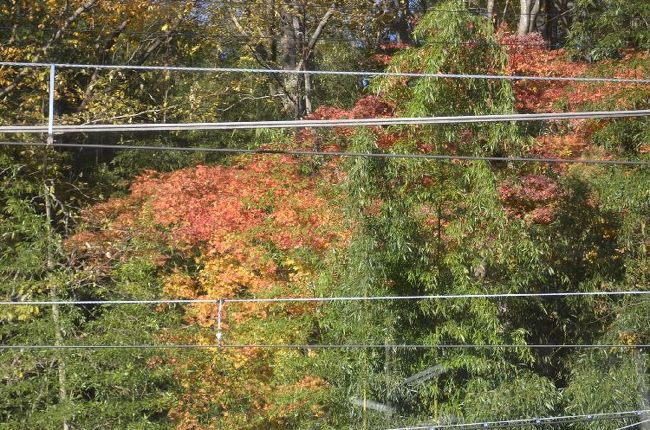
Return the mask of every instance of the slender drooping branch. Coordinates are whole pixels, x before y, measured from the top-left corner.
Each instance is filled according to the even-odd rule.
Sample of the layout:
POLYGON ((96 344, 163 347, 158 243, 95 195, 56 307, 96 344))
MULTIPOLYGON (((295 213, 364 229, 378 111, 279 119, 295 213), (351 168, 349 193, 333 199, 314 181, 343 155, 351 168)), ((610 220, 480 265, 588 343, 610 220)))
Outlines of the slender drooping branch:
MULTIPOLYGON (((238 32, 247 39, 251 39, 253 37, 243 26, 234 12, 234 8, 230 8, 230 18, 238 32)), ((280 88, 285 97, 289 99, 292 103, 296 103, 295 98, 291 95, 282 79, 274 74, 270 76, 280 88)), ((259 53, 254 47, 247 43, 246 46, 250 50, 251 54, 260 65, 265 68, 270 69, 275 68, 262 58, 259 53)))
MULTIPOLYGON (((290 25, 294 35, 300 33, 302 37, 300 46, 297 48, 300 52, 296 53, 298 58, 296 62, 291 61, 283 66, 291 70, 302 71, 307 70, 309 61, 313 55, 317 42, 319 41, 324 30, 337 8, 337 2, 333 2, 319 21, 316 27, 308 40, 301 27, 297 16, 291 17, 290 25)), ((309 113, 311 110, 311 94, 313 90, 311 77, 307 74, 302 76, 292 75, 283 80, 278 75, 272 75, 272 79, 277 83, 281 91, 289 102, 299 111, 301 106, 309 113), (302 87, 301 80, 304 81, 305 92, 304 96, 300 91, 302 87), (304 97, 304 106, 302 106, 303 102, 304 97)), ((246 29, 237 16, 234 8, 229 8, 229 17, 235 28, 242 36, 252 40, 255 36, 248 31, 246 29)), ((247 45, 254 59, 264 68, 275 68, 261 56, 257 49, 247 44, 247 45)))
POLYGON ((100 123, 104 123, 112 121, 119 119, 131 119, 140 116, 152 113, 156 113, 165 112, 175 108, 179 105, 173 105, 160 108, 153 108, 142 111, 136 113, 119 115, 106 118, 101 118, 92 120, 84 123, 83 125, 86 125, 100 123))

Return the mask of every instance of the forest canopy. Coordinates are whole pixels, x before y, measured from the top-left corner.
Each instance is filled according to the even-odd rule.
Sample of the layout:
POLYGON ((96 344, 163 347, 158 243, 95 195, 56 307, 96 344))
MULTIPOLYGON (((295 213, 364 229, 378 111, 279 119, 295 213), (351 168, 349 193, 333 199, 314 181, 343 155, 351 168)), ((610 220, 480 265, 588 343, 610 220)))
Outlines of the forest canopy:
MULTIPOLYGON (((649 349, 650 345, 650 126, 647 113, 635 117, 288 129, 92 132, 54 134, 0 133, 0 420, 6 429, 373 429, 442 427, 516 420, 525 428, 620 429, 627 425, 650 429, 649 349)), ((415 1, 233 0, 203 1, 8 0, 0 5, 0 127, 48 124, 51 63, 56 63, 52 118, 57 125, 211 123, 286 120, 336 120, 650 110, 650 5, 643 1, 605 0, 425 0, 415 1), (222 71, 175 70, 169 66, 218 67, 222 71), (281 70, 289 73, 246 73, 246 69, 281 70), (471 75, 463 78, 438 78, 436 74, 471 75), (46 67, 26 67, 14 63, 43 63, 46 67), (105 65, 160 68, 109 68, 105 65)))

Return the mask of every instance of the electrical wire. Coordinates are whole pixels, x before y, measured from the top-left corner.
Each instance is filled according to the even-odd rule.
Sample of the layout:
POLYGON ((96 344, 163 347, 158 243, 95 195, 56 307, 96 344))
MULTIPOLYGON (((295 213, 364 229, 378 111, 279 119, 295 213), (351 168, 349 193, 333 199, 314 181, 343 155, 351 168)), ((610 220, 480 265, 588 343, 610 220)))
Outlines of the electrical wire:
POLYGON ((475 294, 427 295, 395 296, 359 296, 337 297, 291 297, 269 298, 245 298, 193 299, 164 299, 142 300, 73 300, 51 301, 0 301, 0 306, 39 306, 62 305, 148 305, 171 304, 204 304, 233 303, 275 303, 298 302, 339 302, 372 301, 442 300, 457 299, 495 299, 518 298, 574 297, 597 296, 614 296, 649 295, 650 291, 606 291, 572 292, 530 293, 509 293, 475 294))
POLYGON ((64 143, 56 142, 48 144, 41 142, 26 142, 0 141, 0 146, 17 146, 56 147, 76 149, 102 149, 125 150, 160 151, 198 152, 236 154, 263 155, 308 156, 339 157, 352 157, 414 159, 448 161, 452 160, 461 161, 521 162, 568 164, 591 164, 645 166, 650 164, 650 161, 618 159, 580 159, 541 157, 500 156, 474 156, 458 155, 403 153, 373 153, 338 151, 318 151, 296 150, 228 148, 163 146, 141 145, 64 143))
MULTIPOLYGON (((504 41, 481 39, 474 40, 452 41, 426 41, 426 45, 456 45, 460 46, 467 45, 473 46, 477 45, 482 46, 517 46, 535 48, 552 48, 561 45, 545 42, 542 46, 538 42, 513 40, 511 41, 504 41)), ((259 40, 278 40, 278 35, 258 35, 224 34, 220 35, 216 34, 211 35, 201 30, 190 31, 186 30, 174 30, 172 36, 181 36, 196 37, 203 40, 217 40, 221 41, 230 40, 240 40, 244 41, 259 40)), ((376 40, 385 38, 368 36, 362 34, 357 37, 341 37, 323 36, 319 38, 319 42, 329 42, 362 43, 368 42, 375 43, 379 45, 388 45, 398 42, 387 40, 376 40)), ((74 29, 74 33, 85 33, 100 36, 110 37, 115 30, 103 27, 105 28, 78 28, 74 29)), ((155 30, 147 31, 142 31, 122 30, 118 36, 149 37, 157 35, 164 35, 164 32, 155 30)), ((45 33, 49 32, 53 34, 58 31, 58 27, 40 28, 35 24, 31 24, 31 29, 33 33, 45 33)), ((0 29, 8 32, 14 30, 14 26, 0 26, 0 29)), ((27 29, 27 25, 22 25, 21 30, 27 29)))
MULTIPOLYGON (((517 419, 494 421, 479 422, 460 424, 432 424, 404 427, 392 428, 386 430, 427 430, 450 429, 459 429, 468 430, 489 428, 518 427, 528 426, 551 425, 602 420, 615 420, 631 418, 650 412, 650 410, 635 410, 629 411, 601 413, 548 417, 543 417, 523 419, 517 419)), ((627 426, 617 430, 627 429, 627 426)))
POLYGON ((5 141, 0 142, 0 146, 14 146, 25 147, 29 146, 44 147, 55 147, 81 149, 85 148, 92 149, 134 150, 149 151, 170 151, 260 155, 314 156, 335 157, 356 157, 406 159, 416 159, 446 161, 456 160, 461 161, 521 162, 563 164, 612 165, 641 166, 650 166, 650 161, 637 160, 603 159, 571 159, 540 157, 502 157, 424 154, 402 153, 368 153, 337 151, 313 151, 291 150, 259 149, 229 148, 189 147, 107 144, 90 144, 54 143, 50 144, 39 142, 17 142, 5 141))
MULTIPOLYGON (((516 46, 534 48, 538 48, 542 47, 546 48, 560 46, 559 44, 551 44, 545 42, 543 46, 536 42, 516 41, 494 41, 483 39, 475 39, 477 40, 453 41, 426 41, 427 45, 447 45, 463 46, 468 45, 472 47, 477 46, 516 46)), ((236 40, 245 41, 269 40, 273 41, 278 39, 278 36, 264 35, 253 35, 247 36, 239 34, 217 35, 210 35, 200 31, 188 31, 178 30, 173 32, 173 36, 195 36, 199 39, 206 40, 229 41, 236 40)), ((390 50, 390 45, 397 42, 386 40, 380 40, 367 36, 361 35, 357 37, 332 37, 324 36, 319 38, 319 42, 325 42, 360 43, 366 46, 367 42, 374 43, 378 45, 387 45, 390 50)), ((131 36, 148 36, 163 35, 163 32, 157 31, 146 32, 128 31, 122 31, 118 35, 131 36)), ((101 36, 110 37, 113 31, 109 29, 102 30, 80 29, 76 29, 75 32, 86 33, 101 36)), ((40 29, 33 25, 33 31, 48 31, 55 34, 59 28, 40 29)), ((14 27, 6 26, 0 26, 0 30, 11 31, 14 27)))
MULTIPOLYGON (((514 122, 592 119, 630 118, 650 116, 650 110, 630 110, 628 111, 604 111, 549 113, 482 115, 426 117, 373 118, 355 119, 309 120, 240 121, 230 122, 195 123, 162 123, 116 124, 64 125, 53 125, 54 134, 77 133, 110 132, 180 131, 236 130, 245 129, 309 128, 352 127, 377 126, 412 125, 454 124, 479 123, 514 122)), ((44 133, 48 131, 48 125, 10 125, 0 127, 0 133, 44 133)))
POLYGON ((306 298, 302 297, 298 298, 287 297, 283 298, 256 298, 252 299, 242 298, 224 299, 225 302, 232 303, 264 303, 287 302, 323 302, 346 301, 380 301, 403 300, 474 299, 493 299, 518 298, 570 297, 587 296, 648 295, 650 291, 640 291, 626 291, 608 292, 604 291, 582 292, 563 292, 541 293, 509 293, 475 294, 427 295, 401 296, 370 296, 346 297, 306 298))
POLYGON ((104 344, 50 345, 32 345, 28 344, 20 345, 0 345, 0 350, 13 350, 17 349, 32 350, 40 350, 61 349, 65 350, 76 349, 204 349, 219 348, 242 349, 332 349, 350 350, 367 349, 403 349, 407 350, 464 349, 497 349, 501 348, 514 349, 524 348, 541 349, 624 349, 632 348, 643 349, 650 349, 650 344, 442 344, 436 345, 414 344, 366 344, 360 343, 338 344, 225 344, 114 344, 110 345, 104 344))
MULTIPOLYGON (((370 13, 385 15, 399 12, 398 10, 375 3, 369 2, 365 4, 358 4, 350 5, 346 4, 338 5, 335 10, 342 12, 348 12, 345 16, 364 16, 370 13)), ((482 14, 487 13, 487 8, 476 6, 450 9, 448 8, 428 8, 426 13, 432 13, 469 14, 482 14)), ((229 6, 246 6, 259 7, 266 6, 266 3, 248 0, 242 1, 213 2, 212 5, 222 8, 229 6)), ((330 4, 314 3, 305 3, 300 5, 304 9, 314 9, 327 10, 331 8, 330 4)), ((539 16, 541 13, 523 13, 515 12, 513 16, 539 16)), ((290 4, 284 4, 286 10, 295 10, 302 13, 301 8, 297 8, 290 4)), ((22 17, 26 19, 27 15, 13 14, 14 18, 22 17)), ((128 0, 121 0, 115 2, 124 3, 128 3, 128 0)), ((571 11, 575 9, 573 7, 568 10, 571 11)), ((279 10, 283 5, 279 4, 279 10)))
POLYGON ((388 72, 354 71, 310 70, 273 69, 259 68, 239 68, 168 66, 118 65, 61 63, 25 62, 15 62, 1 61, 0 66, 49 68, 52 64, 57 68, 100 69, 114 69, 148 71, 206 72, 223 73, 250 73, 273 74, 316 75, 354 76, 373 77, 404 77, 450 79, 476 79, 509 80, 556 81, 615 83, 627 83, 650 84, 650 79, 591 77, 545 76, 512 75, 482 74, 444 73, 388 72))

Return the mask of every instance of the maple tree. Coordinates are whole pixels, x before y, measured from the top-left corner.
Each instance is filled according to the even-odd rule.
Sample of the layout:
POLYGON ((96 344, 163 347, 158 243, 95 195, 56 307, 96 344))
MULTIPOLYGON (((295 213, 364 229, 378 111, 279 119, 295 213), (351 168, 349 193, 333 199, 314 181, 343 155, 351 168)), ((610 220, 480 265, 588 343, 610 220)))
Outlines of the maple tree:
MULTIPOLYGON (((201 166, 167 174, 147 173, 133 183, 129 196, 94 207, 86 216, 87 226, 110 224, 110 230, 75 235, 68 242, 68 246, 93 267, 101 267, 106 255, 94 255, 93 249, 106 249, 108 239, 117 249, 110 251, 113 258, 133 258, 118 254, 125 240, 135 234, 148 241, 156 241, 171 250, 152 258, 168 269, 161 292, 168 298, 199 299, 218 299, 256 297, 298 297, 313 294, 309 286, 318 267, 317 257, 345 237, 341 217, 327 201, 327 188, 316 189, 318 178, 300 174, 300 161, 286 157, 235 162, 232 166, 201 166)), ((324 382, 291 368, 309 369, 308 358, 297 352, 272 352, 254 349, 199 351, 190 361, 174 359, 175 376, 182 387, 179 404, 169 412, 180 428, 249 428, 286 425, 296 420, 317 419, 322 413, 317 394, 324 389, 324 382), (202 419, 202 411, 215 409, 221 413, 202 419), (249 407, 242 408, 242 398, 248 399, 249 407), (203 376, 197 380, 196 371, 203 376), (271 393, 282 393, 278 398, 271 393)), ((229 343, 304 343, 308 338, 313 325, 310 305, 288 305, 280 306, 229 303, 223 313, 225 340, 229 343)), ((215 305, 196 305, 186 307, 184 319, 201 329, 195 334, 171 332, 161 340, 171 342, 213 344, 216 314, 215 305)))

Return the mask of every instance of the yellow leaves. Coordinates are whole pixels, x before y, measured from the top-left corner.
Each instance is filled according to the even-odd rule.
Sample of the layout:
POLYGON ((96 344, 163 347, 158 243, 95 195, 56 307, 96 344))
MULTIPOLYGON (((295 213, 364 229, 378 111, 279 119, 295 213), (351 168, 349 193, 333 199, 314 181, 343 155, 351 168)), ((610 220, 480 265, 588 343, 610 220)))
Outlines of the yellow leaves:
POLYGON ((595 261, 595 260, 598 255, 598 254, 597 250, 594 250, 592 249, 585 254, 583 258, 586 261, 591 263, 591 262, 595 261))
POLYGON ((290 283, 300 283, 305 284, 312 278, 313 274, 309 269, 302 264, 288 257, 283 264, 286 268, 290 269, 288 278, 290 283))
POLYGON ((196 283, 192 277, 186 274, 177 272, 167 277, 164 281, 163 292, 166 297, 171 298, 191 298, 196 297, 196 283))
POLYGON ((284 265, 285 267, 289 267, 296 270, 301 266, 292 258, 286 258, 284 261, 284 265))
POLYGON ((21 322, 29 320, 34 317, 38 316, 40 312, 39 307, 33 306, 14 306, 14 307, 7 309, 9 307, 3 307, 6 309, 0 309, 0 321, 10 322, 13 321, 17 321, 21 322))
POLYGON ((240 354, 239 359, 235 360, 233 364, 233 367, 237 370, 238 370, 246 366, 250 358, 246 355, 244 354, 240 354))
POLYGON ((635 331, 624 331, 619 333, 618 337, 621 344, 629 345, 631 346, 636 345, 642 343, 642 338, 641 334, 635 331))
POLYGON ((229 256, 219 256, 207 262, 200 275, 200 283, 203 289, 211 298, 221 298, 236 297, 243 289, 257 295, 269 287, 270 282, 252 269, 241 264, 233 258, 229 256))
POLYGON ((604 228, 602 234, 603 239, 610 239, 614 237, 616 233, 616 230, 612 228, 604 228))
POLYGON ((326 381, 319 377, 308 375, 299 381, 297 385, 304 388, 313 389, 320 388, 328 385, 326 381))

